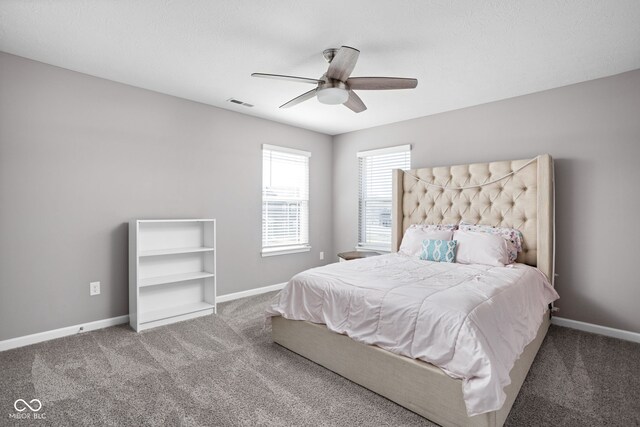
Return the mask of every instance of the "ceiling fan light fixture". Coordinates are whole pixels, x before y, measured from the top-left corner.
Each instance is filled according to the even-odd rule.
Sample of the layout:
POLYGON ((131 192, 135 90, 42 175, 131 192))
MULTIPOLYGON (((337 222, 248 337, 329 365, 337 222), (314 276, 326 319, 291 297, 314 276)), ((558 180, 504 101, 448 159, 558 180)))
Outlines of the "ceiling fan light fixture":
POLYGON ((317 98, 320 103, 331 105, 342 104, 347 101, 349 97, 349 93, 346 89, 338 87, 326 87, 328 88, 319 89, 317 92, 317 98))

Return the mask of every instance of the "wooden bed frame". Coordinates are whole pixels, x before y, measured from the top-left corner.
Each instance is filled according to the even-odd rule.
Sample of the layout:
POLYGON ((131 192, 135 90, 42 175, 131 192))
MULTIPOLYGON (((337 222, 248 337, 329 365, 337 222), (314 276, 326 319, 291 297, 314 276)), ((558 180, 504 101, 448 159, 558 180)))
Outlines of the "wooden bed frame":
MULTIPOLYGON (((520 229, 524 238, 524 248, 517 261, 538 267, 549 278, 553 278, 553 163, 551 157, 545 154, 532 159, 419 169, 407 171, 394 170, 392 249, 397 251, 405 230, 412 224, 456 224, 461 221, 520 229)), ((545 312, 536 337, 526 348, 510 372, 511 384, 505 388, 506 401, 500 410, 471 417, 467 415, 462 393, 462 381, 450 377, 434 365, 394 354, 378 347, 355 342, 348 337, 330 331, 323 325, 274 317, 272 321, 272 335, 275 342, 443 426, 502 426, 505 421, 547 332, 550 323, 549 312, 545 312)))

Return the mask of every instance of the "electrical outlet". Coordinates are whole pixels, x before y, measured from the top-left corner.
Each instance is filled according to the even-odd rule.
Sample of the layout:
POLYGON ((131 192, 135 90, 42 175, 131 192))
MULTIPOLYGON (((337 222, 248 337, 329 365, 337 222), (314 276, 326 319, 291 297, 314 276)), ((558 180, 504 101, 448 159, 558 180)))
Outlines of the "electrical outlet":
POLYGON ((320 252, 319 255, 320 260, 324 260, 324 252, 320 252))
POLYGON ((100 283, 99 281, 97 282, 91 282, 90 285, 90 296, 100 295, 100 283))

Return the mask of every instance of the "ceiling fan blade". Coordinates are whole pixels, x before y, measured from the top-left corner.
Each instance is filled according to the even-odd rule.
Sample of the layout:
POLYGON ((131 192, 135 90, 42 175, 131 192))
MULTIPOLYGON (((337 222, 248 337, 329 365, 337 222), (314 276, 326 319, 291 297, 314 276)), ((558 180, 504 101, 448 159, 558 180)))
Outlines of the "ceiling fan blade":
POLYGON ((345 103, 343 104, 354 112, 359 113, 366 110, 367 108, 366 106, 360 98, 356 93, 350 90, 349 93, 349 97, 345 103))
POLYGON ((418 83, 417 79, 409 78, 381 77, 356 77, 347 79, 347 82, 350 88, 356 90, 384 90, 407 89, 412 89, 416 87, 418 83))
POLYGON ((254 77, 267 78, 281 80, 291 81, 295 82, 306 83, 317 84, 322 82, 322 80, 315 79, 302 77, 283 75, 274 74, 258 73, 252 73, 251 76, 254 77))
POLYGON ((339 80, 344 82, 348 79, 354 68, 358 59, 360 51, 348 46, 342 46, 337 52, 331 61, 326 76, 329 78, 339 80))
POLYGON ((316 95, 316 93, 317 89, 313 89, 295 98, 280 106, 279 108, 288 108, 296 105, 312 98, 316 95))

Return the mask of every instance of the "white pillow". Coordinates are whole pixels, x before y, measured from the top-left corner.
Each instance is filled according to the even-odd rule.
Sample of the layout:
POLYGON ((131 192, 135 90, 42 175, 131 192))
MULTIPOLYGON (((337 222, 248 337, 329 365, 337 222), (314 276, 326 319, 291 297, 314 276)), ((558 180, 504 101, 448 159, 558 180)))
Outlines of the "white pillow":
POLYGON ((481 232, 475 232, 458 230, 454 232, 453 239, 458 241, 457 247, 456 260, 455 262, 463 264, 480 264, 494 266, 503 266, 509 263, 509 252, 507 242, 504 238, 498 235, 481 232))
POLYGON ((424 240, 451 240, 453 233, 451 230, 428 230, 417 228, 410 228, 406 230, 399 249, 399 253, 413 257, 419 257, 422 251, 422 244, 424 240))

